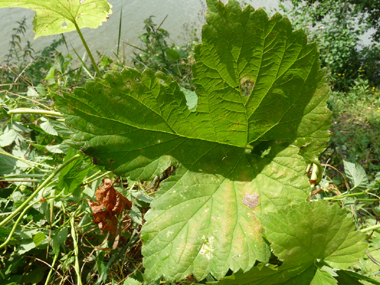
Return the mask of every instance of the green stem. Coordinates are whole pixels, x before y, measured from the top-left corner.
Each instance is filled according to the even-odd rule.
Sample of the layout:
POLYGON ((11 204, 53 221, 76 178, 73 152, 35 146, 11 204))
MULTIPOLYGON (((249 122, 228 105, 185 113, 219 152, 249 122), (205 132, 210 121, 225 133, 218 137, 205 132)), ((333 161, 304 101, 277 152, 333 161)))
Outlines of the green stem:
POLYGON ((74 250, 75 260, 75 269, 77 276, 77 283, 78 285, 82 285, 79 263, 79 251, 78 246, 75 229, 75 225, 74 221, 75 217, 76 216, 72 215, 70 217, 71 230, 71 234, 73 241, 74 250))
POLYGON ((356 196, 368 194, 365 192, 360 192, 358 193, 353 193, 341 195, 327 198, 324 198, 324 200, 335 200, 347 197, 356 196))
POLYGON ((61 113, 53 111, 41 110, 37 109, 19 108, 17 109, 11 110, 7 112, 8 115, 15 114, 37 114, 54 116, 63 117, 63 116, 61 113))
POLYGON ((118 59, 119 57, 120 44, 121 34, 122 18, 122 11, 123 7, 121 7, 120 10, 119 28, 118 39, 117 52, 116 56, 117 56, 118 59))
POLYGON ((20 97, 21 98, 28 100, 35 103, 35 104, 40 105, 47 109, 52 111, 52 109, 45 105, 37 101, 32 99, 25 96, 20 95, 12 92, 8 92, 9 94, 20 97))
POLYGON ((99 78, 103 78, 102 77, 101 73, 96 63, 88 46, 79 27, 76 22, 73 22, 79 35, 84 46, 89 56, 93 66, 99 78))
POLYGON ((88 181, 95 177, 102 172, 101 171, 100 169, 99 171, 98 171, 94 174, 89 177, 83 181, 83 184, 87 184, 88 182, 86 181, 88 181))
POLYGON ((41 180, 35 179, 0 179, 2 181, 10 183, 19 182, 38 182, 41 180))
MULTIPOLYGON (((14 232, 18 225, 21 220, 29 208, 30 208, 34 205, 38 203, 40 203, 40 201, 36 201, 27 206, 16 221, 12 228, 10 233, 9 233, 8 237, 4 243, 0 245, 0 248, 2 248, 6 246, 8 244, 12 237, 14 233, 14 232)), ((54 199, 62 196, 60 195, 57 196, 49 197, 45 200, 54 199)))
POLYGON ((4 151, 0 150, 0 154, 16 159, 21 161, 31 166, 35 166, 37 165, 48 168, 53 169, 55 168, 49 165, 42 164, 35 162, 23 159, 12 155, 4 151))
POLYGON ((45 283, 45 285, 48 285, 50 280, 53 269, 57 260, 59 256, 59 249, 58 252, 55 253, 53 261, 51 266, 47 277, 45 283))
POLYGON ((83 184, 87 184, 92 183, 92 182, 97 180, 105 176, 106 176, 112 172, 110 171, 107 172, 91 180, 87 180, 83 182, 83 184))
POLYGON ((0 223, 0 228, 4 226, 5 225, 27 206, 41 190, 45 188, 45 187, 54 177, 57 174, 64 168, 73 161, 80 157, 80 154, 77 154, 61 165, 33 192, 28 199, 15 210, 11 215, 6 218, 1 222, 0 223))
POLYGON ((12 237, 16 228, 24 215, 28 209, 34 205, 36 203, 32 203, 32 204, 26 207, 17 220, 11 230, 9 234, 7 239, 0 245, 0 248, 2 248, 6 246, 8 244, 12 237))
POLYGON ((20 175, 14 174, 16 175, 8 175, 4 177, 0 177, 0 180, 6 179, 17 178, 28 178, 28 177, 32 178, 36 177, 37 178, 45 176, 42 174, 18 174, 20 175))
POLYGON ((378 225, 373 226, 360 230, 360 232, 365 232, 375 230, 379 228, 380 228, 380 224, 376 224, 378 225))

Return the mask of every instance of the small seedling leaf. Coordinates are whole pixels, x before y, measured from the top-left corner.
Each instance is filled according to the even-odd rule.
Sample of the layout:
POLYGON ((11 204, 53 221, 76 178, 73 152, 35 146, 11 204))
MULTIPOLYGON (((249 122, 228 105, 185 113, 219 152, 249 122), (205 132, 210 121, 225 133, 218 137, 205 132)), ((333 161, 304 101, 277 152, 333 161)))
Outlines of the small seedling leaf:
POLYGON ((51 124, 49 120, 46 120, 46 121, 40 124, 41 129, 45 131, 47 133, 51 135, 56 136, 58 135, 57 131, 55 130, 53 125, 51 124))
POLYGON ((347 177, 350 180, 352 187, 353 185, 352 189, 357 188, 359 188, 364 190, 368 187, 369 183, 367 176, 364 169, 360 164, 356 163, 352 163, 344 160, 343 163, 344 167, 344 171, 347 177))
POLYGON ((36 247, 44 241, 46 236, 45 235, 44 233, 40 232, 37 233, 37 234, 33 236, 33 242, 34 242, 36 247))

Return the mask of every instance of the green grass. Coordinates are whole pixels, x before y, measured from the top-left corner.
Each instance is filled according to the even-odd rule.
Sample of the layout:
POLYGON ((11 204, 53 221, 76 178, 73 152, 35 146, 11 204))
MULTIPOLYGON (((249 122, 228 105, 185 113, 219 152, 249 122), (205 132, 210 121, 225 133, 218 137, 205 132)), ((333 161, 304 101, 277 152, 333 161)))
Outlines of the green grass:
POLYGON ((376 88, 368 86, 367 81, 357 81, 355 86, 348 93, 340 92, 332 92, 329 101, 329 105, 333 112, 333 119, 331 129, 333 134, 330 143, 330 148, 324 153, 324 161, 330 160, 330 164, 341 167, 343 159, 361 164, 369 175, 375 175, 380 169, 380 90, 376 88))

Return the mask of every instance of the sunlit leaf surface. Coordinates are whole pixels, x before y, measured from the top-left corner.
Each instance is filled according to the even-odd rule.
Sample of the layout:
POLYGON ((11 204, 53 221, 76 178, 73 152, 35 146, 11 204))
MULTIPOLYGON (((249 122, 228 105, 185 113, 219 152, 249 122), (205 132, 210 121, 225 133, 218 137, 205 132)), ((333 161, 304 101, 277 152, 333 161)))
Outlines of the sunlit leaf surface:
POLYGON ((230 267, 233 271, 250 269, 257 261, 268 262, 270 251, 261 234, 262 228, 255 213, 272 211, 305 200, 309 194, 309 183, 305 174, 306 160, 298 153, 301 147, 305 157, 316 156, 324 149, 329 137, 327 130, 330 124, 330 113, 326 108, 327 89, 323 72, 319 69, 318 54, 315 44, 308 44, 304 31, 293 31, 288 19, 276 14, 271 18, 261 9, 255 10, 250 6, 243 10, 235 0, 225 5, 215 0, 208 0, 209 10, 202 34, 203 43, 195 48, 194 79, 198 101, 196 109, 189 110, 185 96, 180 87, 162 74, 147 70, 142 74, 133 69, 107 74, 104 78, 87 83, 85 88, 77 88, 74 93, 56 96, 55 100, 65 115, 67 124, 76 131, 73 141, 100 164, 120 175, 128 175, 133 179, 149 180, 172 165, 176 167, 175 173, 161 184, 161 188, 151 206, 142 233, 144 240, 143 252, 146 277, 155 281, 162 275, 168 280, 178 280, 192 274, 199 280, 211 273, 217 278, 223 277, 230 267))
POLYGON ((27 8, 35 11, 35 17, 33 23, 34 27, 33 31, 36 33, 35 37, 58 34, 75 30, 75 23, 80 28, 88 27, 91 28, 96 28, 106 21, 108 15, 112 13, 111 8, 112 7, 107 0, 12 0, 0 0, 0 8, 12 7, 27 8))

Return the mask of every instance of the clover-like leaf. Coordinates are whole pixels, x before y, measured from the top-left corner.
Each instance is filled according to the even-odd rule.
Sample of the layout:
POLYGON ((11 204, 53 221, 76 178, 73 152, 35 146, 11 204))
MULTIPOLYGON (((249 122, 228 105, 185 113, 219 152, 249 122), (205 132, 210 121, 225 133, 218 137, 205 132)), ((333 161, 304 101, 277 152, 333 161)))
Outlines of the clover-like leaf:
POLYGON ((318 60, 318 53, 315 44, 307 44, 305 32, 292 30, 289 20, 278 14, 269 19, 265 11, 247 6, 243 11, 237 1, 229 1, 226 5, 216 0, 208 0, 209 10, 202 34, 203 43, 195 48, 196 63, 193 67, 194 79, 198 101, 195 111, 188 108, 186 98, 178 84, 162 74, 147 70, 142 73, 132 69, 106 74, 104 78, 88 82, 84 88, 77 88, 74 93, 54 97, 65 117, 67 124, 77 132, 71 140, 87 154, 93 156, 95 161, 118 174, 128 175, 133 179, 147 180, 161 173, 170 166, 176 166, 176 172, 161 184, 161 188, 152 204, 143 229, 144 244, 143 249, 145 272, 147 279, 155 280, 163 275, 168 280, 178 280, 192 274, 199 280, 211 273, 217 278, 223 277, 228 270, 249 270, 257 261, 268 262, 270 251, 261 234, 262 227, 255 213, 270 211, 305 200, 309 194, 308 180, 304 172, 306 165, 305 157, 316 156, 323 150, 329 138, 330 112, 326 109, 327 89, 318 60))
POLYGON ((365 240, 365 235, 355 230, 355 226, 353 220, 347 217, 346 211, 338 207, 337 205, 331 206, 324 202, 317 202, 313 203, 302 203, 279 211, 274 213, 259 214, 261 222, 266 232, 266 236, 270 242, 276 256, 286 264, 312 263, 320 259, 333 267, 344 269, 353 264, 363 255, 367 247, 365 240))
POLYGON ((33 23, 34 27, 33 31, 36 33, 35 37, 57 34, 75 30, 77 25, 79 29, 86 27, 92 28, 96 28, 101 25, 112 12, 111 7, 107 0, 24 0, 0 0, 0 8, 12 7, 27 8, 35 11, 35 17, 33 23))

